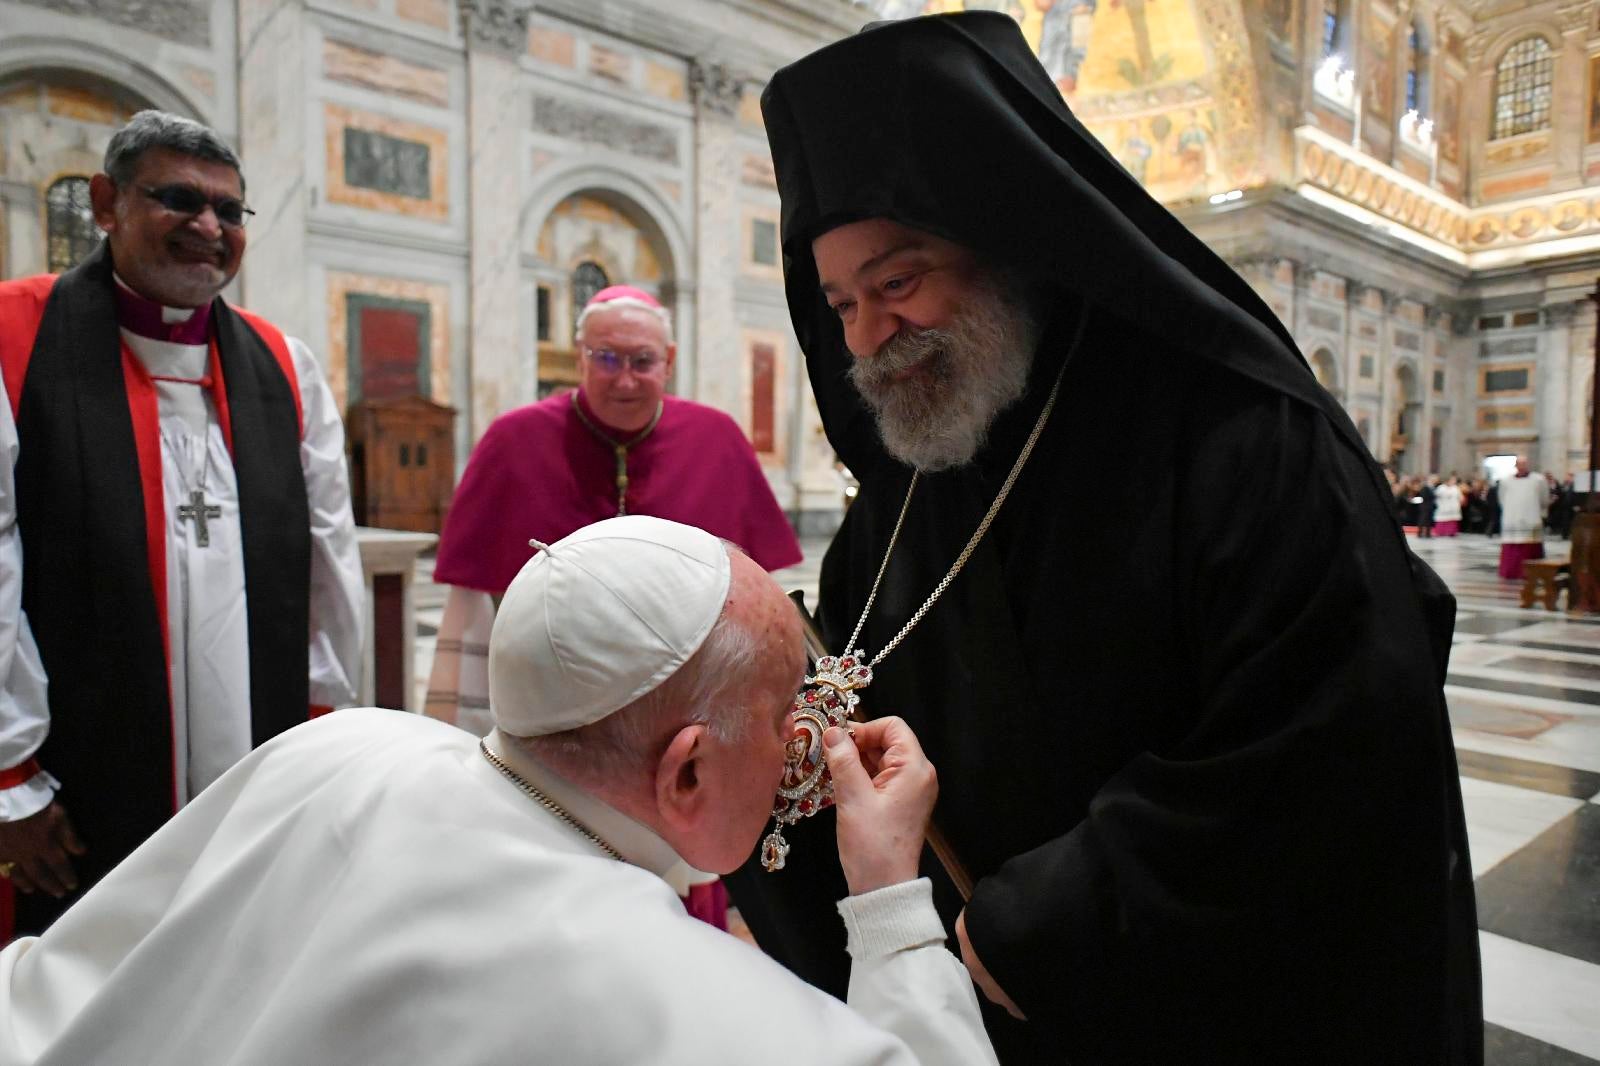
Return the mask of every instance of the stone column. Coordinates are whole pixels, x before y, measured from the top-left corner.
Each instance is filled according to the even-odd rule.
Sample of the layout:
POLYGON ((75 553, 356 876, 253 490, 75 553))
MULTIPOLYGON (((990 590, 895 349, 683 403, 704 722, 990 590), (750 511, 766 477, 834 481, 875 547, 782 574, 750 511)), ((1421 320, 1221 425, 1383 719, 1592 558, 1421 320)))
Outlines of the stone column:
POLYGON ((238 0, 239 146, 249 201, 256 212, 248 229, 248 244, 238 282, 240 302, 294 336, 316 335, 311 321, 307 243, 308 202, 305 171, 309 138, 321 134, 307 129, 306 17, 303 3, 278 0, 238 0))
POLYGON ((1572 348, 1575 320, 1581 306, 1578 302, 1550 305, 1544 309, 1545 329, 1536 373, 1537 421, 1539 433, 1538 468, 1554 474, 1560 480, 1570 470, 1584 469, 1587 465, 1586 458, 1575 465, 1570 461, 1572 411, 1571 396, 1575 353, 1572 348))
POLYGON ((735 286, 739 261, 739 203, 735 119, 745 80, 723 65, 694 59, 688 72, 696 110, 695 149, 696 216, 695 223, 695 333, 687 353, 692 397, 733 414, 742 426, 748 424, 749 416, 739 417, 738 407, 748 370, 740 343, 735 286))
POLYGON ((1587 42, 1595 16, 1594 0, 1576 0, 1561 7, 1557 13, 1562 30, 1562 46, 1555 56, 1555 80, 1552 85, 1551 114, 1552 147, 1556 182, 1566 179, 1579 184, 1584 183, 1583 156, 1587 134, 1589 98, 1588 85, 1590 57, 1587 42))
POLYGON ((47 241, 42 200, 38 187, 28 182, 0 180, 0 214, 4 215, 0 228, 5 244, 0 250, 0 277, 16 278, 47 272, 47 241))
POLYGON ((526 51, 528 17, 532 0, 461 0, 462 29, 467 46, 467 166, 470 273, 470 309, 467 353, 471 399, 463 408, 468 439, 474 443, 498 414, 536 398, 536 367, 528 365, 519 331, 520 234, 515 223, 522 202, 520 156, 523 134, 530 126, 527 97, 521 90, 517 58, 526 51))

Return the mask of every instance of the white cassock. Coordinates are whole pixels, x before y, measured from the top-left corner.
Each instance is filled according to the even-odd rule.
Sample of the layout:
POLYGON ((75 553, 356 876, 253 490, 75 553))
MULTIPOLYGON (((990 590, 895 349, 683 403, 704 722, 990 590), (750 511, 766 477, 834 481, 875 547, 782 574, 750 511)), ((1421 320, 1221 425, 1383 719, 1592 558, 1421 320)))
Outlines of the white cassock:
POLYGON ((1459 521, 1462 516, 1462 496, 1458 487, 1447 484, 1441 484, 1435 487, 1435 507, 1434 518, 1436 523, 1447 521, 1459 521))
POLYGON ((1501 510, 1501 543, 1538 543, 1543 541, 1543 520, 1549 504, 1549 487, 1543 474, 1531 473, 1525 477, 1509 476, 1498 481, 1498 497, 1501 510))
MULTIPOLYGON (((123 329, 120 335, 156 381, 166 511, 166 555, 170 683, 179 803, 187 802, 251 750, 250 685, 245 581, 237 484, 231 459, 210 392, 196 382, 208 372, 209 347, 152 340, 123 329), (196 488, 221 514, 204 520, 210 546, 199 545, 200 521, 180 518, 178 509, 196 488)), ((333 396, 313 354, 302 342, 288 337, 305 424, 300 452, 311 520, 310 703, 343 707, 355 703, 360 675, 364 582, 350 504, 342 425, 333 396)), ((12 477, 18 450, 16 429, 4 388, 0 383, 0 445, 5 448, 0 486, 0 668, 7 668, 0 700, 0 770, 32 758, 49 730, 43 668, 21 607, 21 554, 12 477)), ((0 791, 0 821, 17 820, 49 804, 57 782, 46 772, 24 784, 0 791)), ((169 322, 190 313, 167 310, 169 322)))
POLYGON ((500 752, 548 795, 629 859, 617 862, 539 805, 490 765, 470 734, 430 718, 357 708, 292 729, 246 757, 71 908, 40 938, 24 938, 0 953, 0 1066, 83 1066, 87 1064, 474 1064, 749 1066, 758 1063, 974 1066, 995 1061, 966 969, 946 950, 926 879, 842 902, 854 958, 849 1007, 797 979, 755 948, 688 915, 663 876, 682 863, 660 837, 513 752, 500 752))

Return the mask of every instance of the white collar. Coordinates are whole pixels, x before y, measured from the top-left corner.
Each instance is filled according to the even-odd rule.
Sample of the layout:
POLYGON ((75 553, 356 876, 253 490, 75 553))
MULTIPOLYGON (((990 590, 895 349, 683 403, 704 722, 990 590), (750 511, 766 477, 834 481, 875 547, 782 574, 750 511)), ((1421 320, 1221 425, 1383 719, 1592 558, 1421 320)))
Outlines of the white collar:
POLYGON ((516 772, 582 825, 619 852, 625 861, 659 876, 680 896, 686 895, 689 886, 706 880, 706 876, 685 862, 672 847, 651 829, 587 792, 528 755, 520 745, 510 742, 495 728, 485 740, 488 746, 516 772))
POLYGON ((156 303, 160 308, 162 322, 170 324, 175 323, 187 322, 196 312, 199 308, 178 308, 166 306, 141 296, 121 279, 120 275, 113 271, 114 282, 123 290, 150 303, 156 303))

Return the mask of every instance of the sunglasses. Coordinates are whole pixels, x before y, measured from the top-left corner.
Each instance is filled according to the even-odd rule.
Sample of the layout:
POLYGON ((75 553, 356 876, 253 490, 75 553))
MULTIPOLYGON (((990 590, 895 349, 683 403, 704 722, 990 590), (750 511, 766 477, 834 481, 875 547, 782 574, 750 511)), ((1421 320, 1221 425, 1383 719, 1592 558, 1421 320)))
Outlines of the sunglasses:
POLYGON ((609 349, 586 349, 585 353, 588 359, 605 375, 616 375, 626 366, 635 375, 648 375, 664 365, 666 361, 664 356, 649 350, 639 350, 631 353, 619 352, 609 349))
POLYGON ((230 196, 212 200, 195 187, 181 184, 175 184, 158 187, 139 186, 142 192, 165 209, 179 215, 198 216, 209 206, 222 226, 229 228, 242 228, 255 212, 246 206, 242 200, 230 196))

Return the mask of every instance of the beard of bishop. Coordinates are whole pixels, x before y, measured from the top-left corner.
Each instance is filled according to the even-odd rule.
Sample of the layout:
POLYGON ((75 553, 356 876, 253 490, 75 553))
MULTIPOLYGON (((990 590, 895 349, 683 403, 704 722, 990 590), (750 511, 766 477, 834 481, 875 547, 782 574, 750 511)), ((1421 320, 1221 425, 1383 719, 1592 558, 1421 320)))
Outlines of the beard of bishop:
POLYGON ((850 369, 851 380, 875 416, 883 443, 892 456, 925 473, 967 464, 983 446, 995 418, 1024 395, 1039 333, 1033 314, 997 280, 988 280, 947 327, 902 332, 887 342, 870 358, 856 359, 850 369), (919 372, 899 381, 895 375, 916 366, 919 372))

